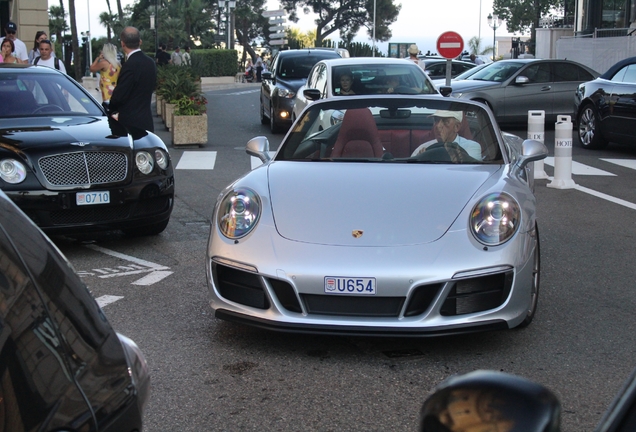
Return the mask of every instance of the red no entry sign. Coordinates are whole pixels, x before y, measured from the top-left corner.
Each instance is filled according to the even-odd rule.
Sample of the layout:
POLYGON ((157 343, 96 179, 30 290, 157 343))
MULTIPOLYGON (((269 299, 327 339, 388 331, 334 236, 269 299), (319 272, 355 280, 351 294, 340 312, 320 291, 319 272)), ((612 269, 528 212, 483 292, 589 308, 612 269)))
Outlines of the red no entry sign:
POLYGON ((460 55, 463 51, 464 47, 464 43, 462 37, 457 33, 452 31, 448 31, 443 33, 438 37, 436 46, 439 54, 443 57, 448 59, 452 59, 460 55))

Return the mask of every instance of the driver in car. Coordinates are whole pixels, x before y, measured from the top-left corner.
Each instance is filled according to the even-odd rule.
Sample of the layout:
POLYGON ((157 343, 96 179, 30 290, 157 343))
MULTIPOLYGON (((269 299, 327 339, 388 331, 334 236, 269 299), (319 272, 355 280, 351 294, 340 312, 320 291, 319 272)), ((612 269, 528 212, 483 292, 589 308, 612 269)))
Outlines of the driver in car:
POLYGON ((477 160, 482 160, 482 152, 481 145, 475 141, 465 138, 458 134, 463 117, 463 111, 438 110, 433 113, 434 123, 434 128, 436 139, 431 140, 422 144, 415 149, 411 156, 416 156, 423 153, 430 148, 436 148, 442 146, 447 150, 453 161, 460 157, 459 152, 462 151, 456 147, 459 147, 467 152, 470 157, 477 160), (435 143, 440 145, 432 147, 435 143))

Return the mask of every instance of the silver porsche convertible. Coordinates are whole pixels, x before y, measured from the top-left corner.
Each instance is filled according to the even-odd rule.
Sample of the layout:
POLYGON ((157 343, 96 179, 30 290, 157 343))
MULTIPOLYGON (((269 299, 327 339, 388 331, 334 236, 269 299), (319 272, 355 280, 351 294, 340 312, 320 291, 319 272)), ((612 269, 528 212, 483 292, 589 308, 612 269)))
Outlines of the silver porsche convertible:
POLYGON ((248 142, 246 152, 261 159, 263 164, 229 185, 219 196, 213 212, 206 264, 210 303, 218 318, 279 331, 350 335, 431 336, 528 326, 536 312, 539 292, 540 254, 532 162, 547 157, 543 143, 501 133, 490 110, 481 104, 438 96, 376 95, 333 98, 312 103, 302 113, 272 157, 266 137, 256 137, 248 142))

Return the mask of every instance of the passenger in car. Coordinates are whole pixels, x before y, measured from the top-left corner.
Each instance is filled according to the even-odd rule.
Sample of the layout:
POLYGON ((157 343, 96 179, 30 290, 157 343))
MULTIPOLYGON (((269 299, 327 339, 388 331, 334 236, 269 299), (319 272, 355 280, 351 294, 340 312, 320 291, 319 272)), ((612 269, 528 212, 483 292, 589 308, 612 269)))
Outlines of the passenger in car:
POLYGON ((387 86, 386 93, 390 94, 395 92, 395 90, 399 85, 400 87, 400 80, 399 76, 395 75, 391 75, 387 77, 387 86))
POLYGON ((349 72, 345 72, 340 75, 339 83, 340 81, 339 95, 355 95, 356 93, 352 90, 353 80, 352 76, 349 72))
POLYGON ((482 160, 482 154, 481 145, 477 142, 463 137, 458 134, 461 127, 463 116, 463 111, 438 110, 433 113, 434 123, 434 128, 436 139, 424 143, 419 146, 413 151, 412 156, 416 156, 424 152, 432 145, 438 143, 443 144, 445 148, 449 149, 448 144, 455 144, 462 148, 473 158, 477 160, 482 160))

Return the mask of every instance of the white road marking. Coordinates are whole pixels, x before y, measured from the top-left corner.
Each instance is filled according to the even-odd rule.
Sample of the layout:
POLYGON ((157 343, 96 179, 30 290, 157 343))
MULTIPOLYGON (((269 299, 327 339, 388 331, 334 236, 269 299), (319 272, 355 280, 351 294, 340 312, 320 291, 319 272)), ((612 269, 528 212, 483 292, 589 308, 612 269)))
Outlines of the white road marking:
POLYGON ((615 164, 624 167, 636 170, 636 160, 626 159, 606 159, 603 158, 599 159, 613 164, 615 164))
POLYGON ((117 252, 92 244, 88 244, 86 247, 105 254, 131 262, 147 267, 151 268, 155 270, 166 270, 170 268, 165 266, 164 266, 134 257, 117 252))
MULTIPOLYGON (((572 175, 585 175, 608 176, 616 176, 616 175, 596 168, 573 161, 572 164, 572 175)), ((554 157, 546 157, 544 160, 545 164, 549 165, 554 167, 554 157)))
POLYGON ((149 274, 133 282, 134 285, 140 285, 144 286, 151 285, 162 280, 174 272, 168 271, 154 271, 149 274))
POLYGON ((96 299, 96 301, 101 308, 105 307, 107 305, 115 302, 125 297, 121 296, 104 295, 96 299))
POLYGON ((206 151, 185 151, 182 155, 175 169, 211 170, 214 169, 217 151, 204 152, 206 151))
MULTIPOLYGON (((636 204, 630 202, 622 199, 618 198, 584 187, 580 185, 576 184, 574 188, 575 189, 580 191, 616 204, 624 206, 631 209, 636 210, 636 204)), ((548 181, 552 181, 553 177, 549 176, 547 179, 548 181)))

